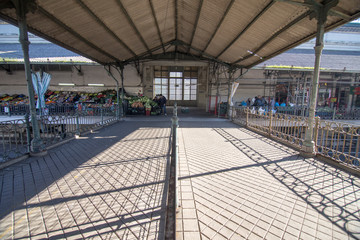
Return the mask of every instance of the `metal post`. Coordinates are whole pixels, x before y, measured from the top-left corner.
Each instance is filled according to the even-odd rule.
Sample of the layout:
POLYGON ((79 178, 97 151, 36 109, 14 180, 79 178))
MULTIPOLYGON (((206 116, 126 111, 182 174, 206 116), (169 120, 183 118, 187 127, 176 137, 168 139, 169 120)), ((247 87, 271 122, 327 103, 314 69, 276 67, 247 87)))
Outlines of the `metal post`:
POLYGON ((166 226, 165 235, 166 233, 165 239, 176 239, 176 220, 177 208, 179 207, 178 192, 178 166, 177 168, 178 162, 178 151, 177 132, 178 124, 177 109, 177 105, 175 101, 174 106, 171 129, 172 131, 171 156, 170 167, 169 186, 168 197, 168 201, 166 215, 166 226))
POLYGON ((76 137, 80 137, 80 132, 79 119, 79 115, 77 112, 76 117, 76 135, 75 133, 76 137))
MULTIPOLYGON (((318 89, 320 69, 320 61, 323 48, 323 42, 325 27, 325 23, 327 18, 327 14, 331 6, 329 5, 320 5, 315 11, 317 19, 317 25, 316 44, 314 48, 315 50, 315 62, 313 79, 310 96, 310 103, 308 120, 308 124, 305 135, 305 140, 301 151, 301 155, 305 157, 311 157, 315 155, 315 145, 313 137, 314 133, 315 111, 316 106, 318 89)), ((330 3, 337 5, 337 0, 330 3)))
POLYGON ((249 117, 249 113, 250 109, 248 108, 245 109, 246 113, 246 127, 248 127, 249 117))
MULTIPOLYGON (((353 107, 352 105, 353 99, 354 94, 349 94, 348 96, 348 100, 347 105, 346 114, 349 115, 353 107)), ((355 82, 355 78, 354 73, 351 78, 351 82, 350 87, 353 87, 355 82)))
POLYGON ((101 109, 101 125, 105 124, 103 123, 104 119, 103 112, 103 107, 102 105, 100 111, 101 109))
POLYGON ((31 150, 31 133, 30 126, 29 115, 27 112, 25 115, 26 130, 27 142, 27 151, 30 152, 31 150))
POLYGON ((110 70, 110 66, 109 65, 109 69, 106 69, 105 65, 104 68, 108 73, 110 77, 111 76, 114 80, 116 83, 116 96, 117 108, 115 109, 117 121, 118 120, 119 122, 120 118, 120 103, 119 88, 119 84, 118 80, 114 77, 110 70))
POLYGON ((120 64, 120 68, 121 82, 121 107, 119 103, 120 113, 121 117, 124 117, 123 107, 124 97, 124 73, 123 75, 124 69, 124 65, 122 64, 120 64))
POLYGON ((27 1, 15 0, 12 2, 15 4, 16 8, 20 36, 18 41, 21 43, 23 51, 25 72, 27 82, 29 98, 30 112, 31 121, 33 133, 34 137, 31 142, 31 151, 34 153, 39 153, 44 150, 42 141, 40 137, 40 131, 37 120, 36 113, 34 95, 32 80, 30 65, 29 56, 29 45, 30 43, 28 39, 27 27, 26 18, 26 14, 28 10, 26 5, 27 1))
POLYGON ((178 141, 177 137, 178 123, 177 108, 177 104, 175 101, 174 106, 174 108, 172 120, 172 131, 173 135, 172 144, 172 157, 171 166, 174 167, 175 173, 175 203, 176 209, 179 205, 178 196, 178 141))
POLYGON ((268 129, 269 133, 268 131, 269 138, 271 136, 272 128, 272 111, 270 111, 272 110, 268 111, 269 117, 269 124, 268 129))
POLYGON ((231 92, 231 82, 232 74, 232 70, 233 69, 229 68, 228 73, 229 74, 228 79, 228 96, 227 111, 226 115, 227 115, 229 119, 231 119, 230 112, 231 114, 230 108, 230 104, 231 98, 230 100, 231 92))

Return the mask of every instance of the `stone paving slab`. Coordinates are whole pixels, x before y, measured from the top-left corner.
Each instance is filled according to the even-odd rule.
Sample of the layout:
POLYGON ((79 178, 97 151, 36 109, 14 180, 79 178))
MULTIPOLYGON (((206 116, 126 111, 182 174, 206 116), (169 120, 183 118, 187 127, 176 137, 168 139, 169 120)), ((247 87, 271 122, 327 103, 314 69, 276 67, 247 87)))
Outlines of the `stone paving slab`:
POLYGON ((181 122, 179 130, 179 165, 181 206, 177 218, 177 239, 360 239, 360 179, 313 158, 304 159, 294 150, 229 122, 204 122, 181 122))
POLYGON ((87 135, 56 148, 50 150, 48 155, 44 157, 31 158, 0 171, 0 239, 83 239, 87 238, 104 239, 162 239, 165 221, 166 201, 166 168, 169 158, 170 122, 129 122, 119 123, 103 129, 99 132, 87 135))

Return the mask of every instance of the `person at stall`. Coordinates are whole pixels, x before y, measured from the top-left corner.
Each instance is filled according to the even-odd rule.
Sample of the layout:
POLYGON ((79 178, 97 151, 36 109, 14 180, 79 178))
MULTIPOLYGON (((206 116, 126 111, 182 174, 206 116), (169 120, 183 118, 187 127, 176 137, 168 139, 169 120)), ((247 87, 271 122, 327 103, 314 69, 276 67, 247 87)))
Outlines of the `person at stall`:
POLYGON ((166 104, 167 100, 166 97, 161 94, 159 94, 159 98, 158 102, 161 109, 161 114, 164 114, 165 116, 167 115, 166 110, 166 104))

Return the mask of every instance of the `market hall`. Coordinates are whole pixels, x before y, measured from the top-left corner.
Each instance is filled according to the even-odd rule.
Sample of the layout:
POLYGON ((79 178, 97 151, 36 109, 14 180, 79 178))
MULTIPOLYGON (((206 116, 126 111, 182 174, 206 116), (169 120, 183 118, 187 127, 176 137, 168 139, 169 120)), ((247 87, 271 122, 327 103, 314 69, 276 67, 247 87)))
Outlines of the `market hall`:
MULTIPOLYGON (((1 17, 5 20, 19 25, 21 38, 24 50, 24 57, 27 48, 26 27, 32 32, 85 56, 118 72, 120 82, 124 80, 124 70, 128 63, 132 62, 136 64, 149 59, 154 59, 158 60, 154 67, 154 72, 145 69, 149 74, 144 76, 151 85, 156 68, 160 75, 170 71, 166 68, 175 69, 169 73, 174 73, 174 90, 169 83, 168 92, 169 100, 177 100, 177 94, 181 95, 183 102, 185 95, 176 91, 176 87, 181 85, 177 82, 180 72, 177 68, 189 69, 190 78, 194 67, 206 70, 203 60, 211 61, 227 67, 229 79, 233 73, 239 75, 256 64, 280 53, 317 35, 317 53, 316 60, 320 59, 323 32, 357 18, 359 9, 356 1, 333 1, 329 1, 325 3, 319 3, 315 1, 304 2, 288 1, 265 1, 249 3, 242 1, 231 1, 225 6, 219 4, 215 6, 206 1, 202 1, 190 3, 185 1, 169 1, 168 4, 152 1, 143 6, 117 1, 113 3, 102 4, 94 2, 75 1, 70 7, 69 3, 56 3, 36 1, 27 1, 24 6, 21 1, 6 1, 1 6, 1 17), (169 61, 169 59, 182 62, 180 66, 169 61), (128 23, 114 26, 110 22, 117 22, 128 23), (171 26, 167 26, 168 18, 173 20, 171 26), (205 26, 215 19, 217 23, 205 26), (182 20, 192 18, 192 23, 182 20), (211 21, 203 17, 212 16, 211 21), (152 27, 145 26, 152 23, 152 27), (191 27, 185 26, 189 23, 191 27), (212 27, 213 31, 208 31, 212 27)), ((32 122, 36 122, 34 107, 34 100, 29 92, 30 100, 30 110, 32 122)), ((25 56, 25 68, 29 85, 31 85, 29 63, 25 56)), ((32 148, 34 152, 39 151, 38 142, 33 141, 32 148)), ((206 94, 206 89, 200 89, 200 83, 197 91, 206 94)), ((200 102, 202 97, 198 94, 196 101, 200 102)), ((36 141, 36 132, 41 130, 33 128, 36 141)), ((151 92, 144 88, 144 94, 151 92)), ((188 96, 192 98, 191 87, 188 96)), ((308 145, 308 149, 311 153, 312 146, 308 145)), ((317 64, 314 71, 320 70, 317 64)), ((199 77, 206 77, 198 72, 199 77)), ((203 97, 203 105, 207 102, 203 97)), ((222 72, 227 68, 221 67, 222 72)))

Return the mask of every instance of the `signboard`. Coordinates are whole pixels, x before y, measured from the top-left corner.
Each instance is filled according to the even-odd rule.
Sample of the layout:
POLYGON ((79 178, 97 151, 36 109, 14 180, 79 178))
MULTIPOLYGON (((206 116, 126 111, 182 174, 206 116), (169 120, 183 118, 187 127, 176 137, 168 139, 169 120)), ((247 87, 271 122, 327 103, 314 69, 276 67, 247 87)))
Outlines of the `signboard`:
POLYGON ((330 97, 330 102, 334 103, 337 102, 337 98, 336 97, 332 97, 331 99, 330 97))

